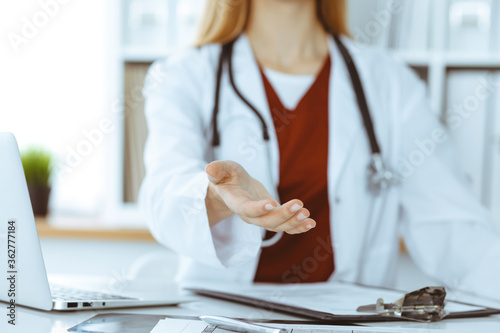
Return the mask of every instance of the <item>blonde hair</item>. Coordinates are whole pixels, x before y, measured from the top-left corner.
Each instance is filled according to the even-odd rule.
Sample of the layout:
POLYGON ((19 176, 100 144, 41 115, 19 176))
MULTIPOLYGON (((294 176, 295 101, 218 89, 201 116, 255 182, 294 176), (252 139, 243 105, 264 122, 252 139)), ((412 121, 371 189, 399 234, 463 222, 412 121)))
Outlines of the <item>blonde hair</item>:
MULTIPOLYGON (((211 43, 219 43, 223 44, 233 40, 242 33, 246 26, 249 14, 250 4, 250 0, 207 0, 204 14, 200 22, 198 35, 195 41, 195 46, 200 46, 211 43)), ((335 34, 349 35, 347 26, 346 11, 346 0, 316 0, 317 4, 318 18, 323 25, 326 31, 335 34)))

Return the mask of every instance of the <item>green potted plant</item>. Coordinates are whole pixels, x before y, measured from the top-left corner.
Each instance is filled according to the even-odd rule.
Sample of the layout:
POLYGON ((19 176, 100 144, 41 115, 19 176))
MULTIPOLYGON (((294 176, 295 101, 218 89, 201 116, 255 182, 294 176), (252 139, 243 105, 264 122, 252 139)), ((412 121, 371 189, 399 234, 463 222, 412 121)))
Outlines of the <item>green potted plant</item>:
POLYGON ((48 205, 51 188, 50 185, 50 181, 52 170, 52 155, 42 148, 36 147, 31 147, 22 151, 21 157, 24 170, 29 193, 34 214, 38 216, 46 216, 48 212, 48 205))

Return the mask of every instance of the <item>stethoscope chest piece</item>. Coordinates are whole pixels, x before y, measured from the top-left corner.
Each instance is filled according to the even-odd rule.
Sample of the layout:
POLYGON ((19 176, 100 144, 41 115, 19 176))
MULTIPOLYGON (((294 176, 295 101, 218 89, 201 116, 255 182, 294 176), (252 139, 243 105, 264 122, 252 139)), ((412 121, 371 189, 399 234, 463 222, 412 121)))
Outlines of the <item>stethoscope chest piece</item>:
POLYGON ((375 194, 379 194, 384 191, 401 183, 401 177, 395 172, 391 170, 386 167, 382 158, 380 154, 376 153, 371 155, 371 159, 370 163, 368 167, 368 181, 370 190, 375 194))

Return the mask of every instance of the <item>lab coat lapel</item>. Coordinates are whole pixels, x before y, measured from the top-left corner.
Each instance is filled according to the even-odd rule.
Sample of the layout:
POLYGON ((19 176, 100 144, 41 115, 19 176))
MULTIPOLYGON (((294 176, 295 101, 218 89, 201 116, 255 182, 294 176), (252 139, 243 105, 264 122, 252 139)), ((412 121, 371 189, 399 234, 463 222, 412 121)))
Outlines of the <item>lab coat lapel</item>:
POLYGON ((338 181, 353 149, 352 148, 356 138, 360 138, 360 131, 362 128, 362 122, 356 102, 355 95, 345 63, 332 37, 329 37, 329 45, 331 60, 333 65, 331 70, 329 92, 329 158, 328 162, 329 180, 329 190, 330 196, 335 195, 338 181))

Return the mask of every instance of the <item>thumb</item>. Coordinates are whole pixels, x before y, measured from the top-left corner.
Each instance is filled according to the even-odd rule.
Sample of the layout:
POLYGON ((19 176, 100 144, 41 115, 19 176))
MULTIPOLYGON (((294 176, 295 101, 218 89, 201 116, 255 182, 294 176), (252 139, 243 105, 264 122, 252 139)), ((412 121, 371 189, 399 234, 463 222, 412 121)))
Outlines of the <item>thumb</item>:
POLYGON ((229 176, 228 170, 224 161, 214 161, 207 165, 205 169, 206 172, 209 180, 214 184, 218 184, 222 181, 227 177, 229 176))

